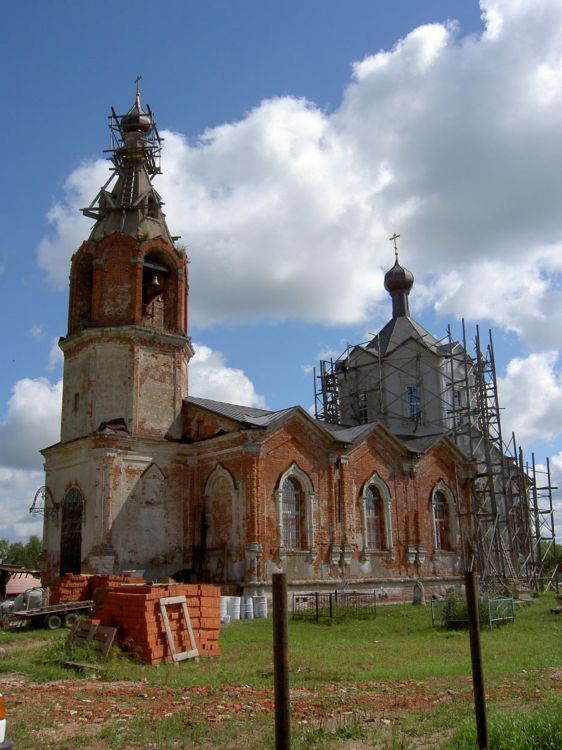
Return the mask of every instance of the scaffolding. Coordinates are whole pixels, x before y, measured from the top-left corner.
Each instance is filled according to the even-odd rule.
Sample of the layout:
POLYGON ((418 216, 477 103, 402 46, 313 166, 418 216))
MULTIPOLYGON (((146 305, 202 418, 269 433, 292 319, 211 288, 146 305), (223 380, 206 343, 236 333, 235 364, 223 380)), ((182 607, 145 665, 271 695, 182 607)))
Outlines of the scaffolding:
POLYGON ((555 572, 546 569, 555 549, 553 494, 549 460, 544 468, 536 464, 534 453, 530 463, 526 462, 513 433, 506 441, 502 431, 492 333, 488 331, 488 341, 484 343, 477 325, 471 346, 462 320, 462 342, 454 340, 449 325, 445 338, 438 340, 420 328, 419 342, 434 353, 434 373, 428 372, 428 360, 404 346, 402 354, 395 352, 391 359, 381 354, 376 337, 372 342, 348 347, 338 359, 322 361, 318 372, 314 371, 316 419, 332 423, 360 423, 380 421, 395 431, 405 416, 411 421, 408 437, 448 435, 469 459, 471 492, 469 507, 458 507, 464 565, 479 572, 483 587, 491 593, 527 587, 537 591, 556 587, 555 572), (423 402, 418 398, 423 384, 423 402), (372 408, 368 415, 367 400, 372 408), (419 386, 417 401, 414 395, 419 386))

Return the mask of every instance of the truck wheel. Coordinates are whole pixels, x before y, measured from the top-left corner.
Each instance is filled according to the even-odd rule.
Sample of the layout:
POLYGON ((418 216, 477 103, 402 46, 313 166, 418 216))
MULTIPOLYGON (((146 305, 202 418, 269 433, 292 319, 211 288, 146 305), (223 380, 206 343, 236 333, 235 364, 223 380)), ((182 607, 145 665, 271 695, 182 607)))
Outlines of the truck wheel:
POLYGON ((54 613, 49 615, 45 619, 45 624, 48 629, 52 630, 60 628, 62 625, 62 619, 58 614, 54 613))
POLYGON ((64 622, 65 627, 70 629, 71 628, 78 622, 79 618, 79 617, 78 613, 72 612, 71 612, 65 615, 64 622))

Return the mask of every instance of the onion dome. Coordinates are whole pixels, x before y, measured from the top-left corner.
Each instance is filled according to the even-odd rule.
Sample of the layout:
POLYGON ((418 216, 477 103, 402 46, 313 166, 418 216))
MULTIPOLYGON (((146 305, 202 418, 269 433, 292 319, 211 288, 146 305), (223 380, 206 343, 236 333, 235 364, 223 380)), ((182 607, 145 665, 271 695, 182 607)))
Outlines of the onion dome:
POLYGON ((397 249, 395 265, 385 274, 384 281, 385 289, 389 292, 392 299, 393 309, 393 318, 404 317, 409 317, 409 310, 408 295, 414 283, 414 276, 410 271, 399 264, 397 249))
POLYGON ((409 293, 414 283, 414 276, 409 270, 401 266, 398 261, 398 257, 396 257, 396 261, 393 267, 385 274, 384 281, 385 289, 390 293, 397 291, 404 291, 409 293))
POLYGON ((124 133, 135 132, 135 131, 139 132, 148 133, 152 127, 152 118, 142 108, 140 100, 140 92, 137 90, 135 102, 131 108, 121 119, 121 127, 124 133))

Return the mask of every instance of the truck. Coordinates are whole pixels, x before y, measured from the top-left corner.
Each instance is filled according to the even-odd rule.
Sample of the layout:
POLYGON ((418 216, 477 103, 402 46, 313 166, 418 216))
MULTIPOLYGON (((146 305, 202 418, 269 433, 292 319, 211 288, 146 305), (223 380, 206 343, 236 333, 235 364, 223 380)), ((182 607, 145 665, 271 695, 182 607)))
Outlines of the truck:
POLYGON ((0 625, 9 628, 25 627, 31 625, 54 630, 64 626, 71 628, 81 616, 90 614, 94 605, 93 600, 66 602, 50 606, 47 602, 47 592, 41 587, 34 587, 18 595, 13 602, 5 601, 0 604, 0 625))

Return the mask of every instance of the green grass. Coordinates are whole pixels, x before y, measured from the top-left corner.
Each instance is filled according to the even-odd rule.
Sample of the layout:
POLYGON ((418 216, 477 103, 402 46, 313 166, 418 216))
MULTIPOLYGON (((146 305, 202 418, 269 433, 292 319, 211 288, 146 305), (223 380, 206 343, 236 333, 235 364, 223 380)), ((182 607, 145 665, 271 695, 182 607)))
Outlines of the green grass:
MULTIPOLYGON (((413 748, 420 738, 429 738, 428 745, 458 750, 475 746, 468 632, 432 628, 430 608, 397 605, 379 607, 377 618, 328 624, 289 621, 290 679, 293 692, 293 748, 344 748, 360 742, 360 747, 413 748), (462 727, 462 732, 449 744, 454 727, 462 727)), ((130 686, 128 695, 115 697, 117 711, 123 709, 122 718, 110 712, 101 726, 87 726, 101 746, 121 750, 144 748, 273 748, 273 714, 259 705, 272 695, 272 619, 232 623, 221 629, 221 658, 154 667, 138 664, 114 648, 109 660, 95 675, 97 684, 130 686), (152 694, 171 709, 154 713, 157 703, 152 694), (212 720, 219 704, 226 706, 219 722, 212 720), (241 711, 231 709, 236 701, 250 703, 241 711), (144 690, 152 693, 144 704, 137 695, 144 690), (136 706, 135 719, 126 718, 136 706)), ((490 631, 484 628, 481 635, 491 735, 512 736, 520 742, 521 734, 561 731, 548 725, 548 716, 562 713, 560 682, 550 678, 552 668, 562 669, 561 648, 562 621, 550 612, 554 596, 546 595, 531 605, 518 610, 515 622, 490 631), (544 711, 526 715, 536 703, 545 706, 544 711)), ((7 647, 8 655, 0 661, 0 683, 14 675, 23 675, 27 680, 55 693, 71 680, 69 691, 88 707, 91 674, 82 676, 61 665, 66 632, 34 630, 19 633, 0 631, 0 647, 7 647)), ((10 738, 23 749, 88 747, 80 736, 56 736, 59 722, 68 720, 64 712, 54 720, 48 709, 26 712, 23 698, 15 707, 10 722, 10 738)), ((526 746, 513 744, 496 746, 498 750, 526 746)), ((532 745, 527 747, 550 750, 550 744, 532 745)), ((79 661, 93 661, 85 653, 79 661)))
MULTIPOLYGON (((560 750, 562 746, 562 715, 560 701, 548 701, 542 706, 533 710, 503 713, 493 712, 488 721, 489 744, 490 750, 560 750)), ((445 745, 444 750, 472 750, 478 746, 474 721, 460 728, 451 742, 445 745)))

